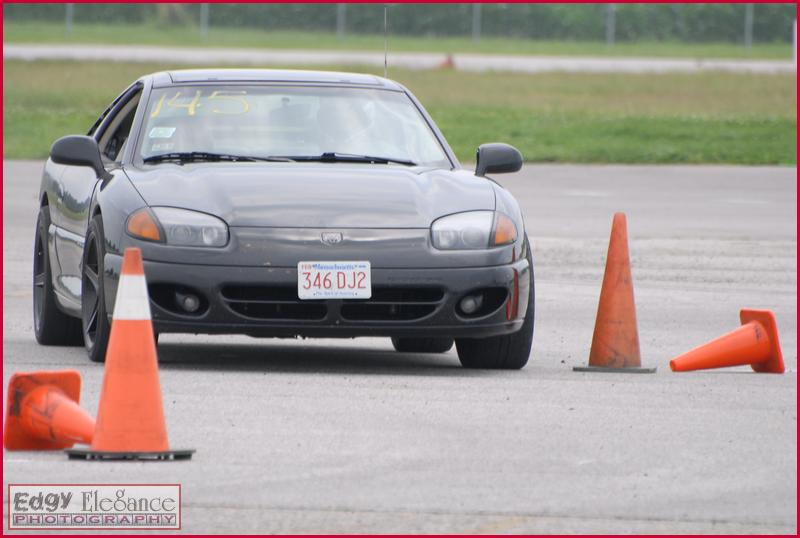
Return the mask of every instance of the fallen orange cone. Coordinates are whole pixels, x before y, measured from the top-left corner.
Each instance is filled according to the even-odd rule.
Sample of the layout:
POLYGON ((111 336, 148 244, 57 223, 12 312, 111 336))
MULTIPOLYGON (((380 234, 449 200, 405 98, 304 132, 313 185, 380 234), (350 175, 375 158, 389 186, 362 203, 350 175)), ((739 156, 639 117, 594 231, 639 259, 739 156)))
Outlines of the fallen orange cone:
POLYGON ((81 380, 79 372, 73 370, 15 373, 9 381, 4 432, 4 447, 9 450, 53 450, 71 447, 76 443, 91 444, 95 423, 94 419, 78 405, 80 393, 81 380))
POLYGON ((448 53, 446 56, 444 61, 439 65, 439 69, 454 69, 455 67, 455 63, 453 57, 453 55, 448 53))
POLYGON ((785 369, 774 314, 768 310, 741 309, 740 314, 741 327, 675 358, 670 361, 670 368, 676 372, 750 365, 754 371, 764 373, 784 373, 785 369))
POLYGON ((597 372, 654 373, 656 368, 641 368, 640 350, 628 246, 626 218, 624 213, 619 212, 614 215, 612 225, 605 270, 600 296, 588 367, 574 367, 573 371, 597 372))
POLYGON ((67 450, 70 458, 103 459, 189 459, 194 450, 170 450, 163 410, 155 342, 141 252, 138 248, 125 249, 114 309, 113 320, 106 355, 104 379, 101 393, 96 427, 90 450, 67 450))

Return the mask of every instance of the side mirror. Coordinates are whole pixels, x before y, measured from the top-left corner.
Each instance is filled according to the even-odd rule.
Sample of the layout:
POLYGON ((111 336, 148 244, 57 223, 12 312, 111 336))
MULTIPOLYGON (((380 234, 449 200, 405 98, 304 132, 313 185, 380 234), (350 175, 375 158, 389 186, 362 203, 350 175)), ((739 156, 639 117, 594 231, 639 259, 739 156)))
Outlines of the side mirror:
POLYGON ((50 157, 54 163, 66 165, 81 166, 91 167, 95 172, 98 178, 107 180, 113 177, 104 167, 97 142, 89 136, 72 135, 60 138, 52 146, 50 152, 50 157))
POLYGON ((484 176, 490 173, 510 173, 519 171, 521 169, 523 162, 522 154, 514 147, 503 143, 490 143, 479 146, 476 155, 476 176, 484 176))

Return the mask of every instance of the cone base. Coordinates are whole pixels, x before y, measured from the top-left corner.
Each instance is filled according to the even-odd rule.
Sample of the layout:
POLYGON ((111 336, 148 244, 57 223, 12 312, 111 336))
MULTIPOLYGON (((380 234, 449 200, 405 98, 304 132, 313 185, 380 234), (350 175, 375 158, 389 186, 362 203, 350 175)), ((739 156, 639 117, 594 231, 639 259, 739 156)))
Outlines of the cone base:
POLYGON ((585 366, 583 367, 575 366, 572 371, 581 372, 594 372, 617 373, 633 373, 642 374, 655 373, 657 370, 656 366, 652 368, 638 367, 627 367, 621 368, 607 367, 585 366))
POLYGON ((195 451, 194 449, 173 450, 156 452, 146 452, 96 451, 88 449, 69 449, 65 451, 69 459, 79 459, 105 461, 118 461, 122 460, 133 461, 158 461, 187 460, 191 458, 195 451))
POLYGON ((785 367, 778 336, 777 323, 773 313, 767 310, 760 310, 743 308, 740 312, 740 322, 744 324, 754 321, 761 323, 768 333, 770 345, 770 356, 766 361, 751 364, 751 368, 756 372, 763 373, 774 373, 781 374, 785 372, 785 367))

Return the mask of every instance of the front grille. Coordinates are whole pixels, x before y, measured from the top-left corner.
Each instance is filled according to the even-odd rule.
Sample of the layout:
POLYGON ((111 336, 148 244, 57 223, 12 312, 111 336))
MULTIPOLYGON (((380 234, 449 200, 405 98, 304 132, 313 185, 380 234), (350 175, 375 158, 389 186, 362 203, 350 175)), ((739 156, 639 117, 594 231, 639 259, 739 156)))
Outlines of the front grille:
POLYGON ((341 307, 341 318, 356 321, 407 321, 421 319, 433 313, 442 301, 445 293, 439 288, 378 288, 373 290, 372 297, 366 300, 354 300, 344 302, 341 307))
POLYGON ((226 286, 221 291, 222 299, 229 308, 240 315, 250 318, 273 320, 323 320, 327 314, 327 306, 324 301, 300 301, 297 296, 297 290, 293 287, 269 286, 226 286))
POLYGON ((297 296, 297 288, 292 286, 258 286, 230 285, 222 288, 221 297, 224 303, 237 314, 250 318, 270 320, 305 320, 312 321, 325 319, 331 302, 340 303, 340 318, 350 321, 411 321, 420 319, 432 314, 443 301, 445 296, 444 291, 440 288, 423 287, 415 288, 374 288, 371 299, 334 301, 326 300, 300 300, 297 296))

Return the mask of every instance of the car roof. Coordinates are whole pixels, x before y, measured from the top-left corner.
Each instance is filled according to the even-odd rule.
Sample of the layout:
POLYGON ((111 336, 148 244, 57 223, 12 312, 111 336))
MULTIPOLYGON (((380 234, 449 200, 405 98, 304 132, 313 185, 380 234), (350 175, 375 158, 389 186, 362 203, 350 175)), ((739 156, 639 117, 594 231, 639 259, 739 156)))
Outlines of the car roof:
POLYGON ((402 86, 390 80, 370 74, 351 73, 326 71, 263 69, 189 69, 160 72, 149 75, 153 82, 153 87, 159 88, 188 84, 233 83, 300 83, 306 85, 329 85, 366 87, 401 90, 402 86))

